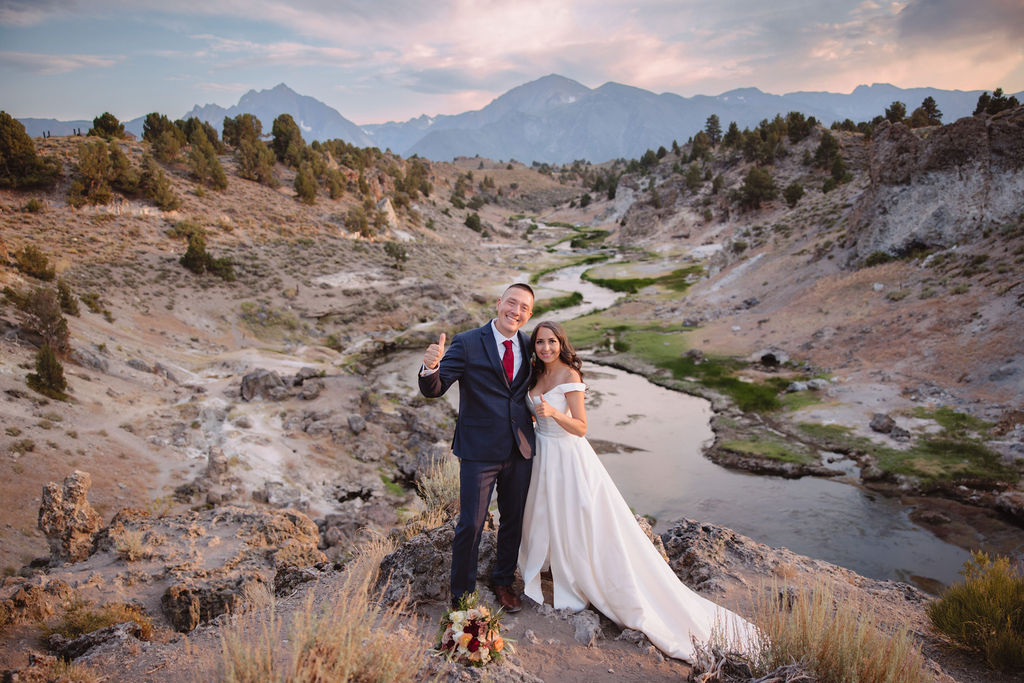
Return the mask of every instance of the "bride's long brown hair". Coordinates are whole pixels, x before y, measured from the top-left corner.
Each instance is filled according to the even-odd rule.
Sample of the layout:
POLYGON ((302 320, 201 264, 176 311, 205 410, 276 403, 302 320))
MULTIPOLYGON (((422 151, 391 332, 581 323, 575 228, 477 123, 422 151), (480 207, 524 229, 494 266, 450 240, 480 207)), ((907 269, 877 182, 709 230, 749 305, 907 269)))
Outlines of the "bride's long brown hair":
POLYGON ((578 372, 582 382, 582 362, 578 357, 574 348, 568 338, 564 329, 559 323, 551 321, 543 321, 537 324, 531 335, 530 343, 532 371, 528 389, 534 388, 545 371, 545 365, 537 356, 535 350, 536 341, 539 331, 543 328, 549 329, 556 337, 560 346, 559 359, 564 363, 578 372))

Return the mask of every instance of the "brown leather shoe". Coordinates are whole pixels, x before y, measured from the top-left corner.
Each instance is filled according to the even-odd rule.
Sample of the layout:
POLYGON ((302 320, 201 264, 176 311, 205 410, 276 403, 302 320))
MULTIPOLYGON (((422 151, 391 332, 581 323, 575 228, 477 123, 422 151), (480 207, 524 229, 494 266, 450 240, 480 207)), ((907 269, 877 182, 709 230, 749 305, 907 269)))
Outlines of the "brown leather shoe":
POLYGON ((514 613, 520 611, 522 606, 521 600, 511 588, 510 586, 504 586, 496 585, 492 587, 499 603, 506 613, 514 613))

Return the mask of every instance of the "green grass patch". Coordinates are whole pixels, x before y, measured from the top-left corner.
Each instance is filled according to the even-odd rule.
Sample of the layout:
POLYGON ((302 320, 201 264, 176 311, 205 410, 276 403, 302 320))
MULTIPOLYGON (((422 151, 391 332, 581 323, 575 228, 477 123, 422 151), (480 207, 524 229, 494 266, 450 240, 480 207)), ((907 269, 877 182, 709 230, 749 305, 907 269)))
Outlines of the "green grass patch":
POLYGON ((784 462, 800 464, 811 464, 815 462, 815 458, 807 452, 795 450, 787 445, 779 442, 766 440, 753 441, 731 440, 723 442, 718 446, 722 449, 746 455, 784 462))
POLYGON ((674 270, 669 274, 653 277, 617 278, 604 278, 596 276, 589 270, 582 273, 581 278, 597 285, 619 292, 634 293, 643 288, 653 285, 658 285, 679 292, 684 292, 693 284, 695 277, 703 273, 704 269, 700 264, 674 270))
POLYGON ((554 310, 567 308, 581 304, 584 298, 581 292, 574 292, 564 296, 545 299, 540 300, 534 304, 533 316, 538 316, 554 310))
POLYGON ((686 357, 676 357, 658 364, 670 370, 676 379, 695 378, 699 383, 729 396, 740 410, 747 412, 769 412, 779 409, 781 405, 778 396, 779 389, 771 383, 760 383, 744 381, 732 374, 746 364, 736 359, 726 358, 707 357, 699 364, 686 357))
POLYGON ((817 392, 809 391, 788 392, 781 396, 779 400, 783 410, 793 412, 809 406, 822 404, 823 400, 817 392))
POLYGON ((387 492, 391 495, 396 496, 404 496, 406 492, 402 487, 385 474, 383 472, 379 474, 387 492))
POLYGON ((879 466, 885 471, 918 477, 924 484, 938 484, 969 480, 976 485, 994 484, 1001 482, 1015 482, 1020 478, 1016 470, 1000 463, 998 454, 977 442, 940 437, 920 438, 913 447, 905 451, 881 447, 876 454, 879 466))
POLYGON ((590 248, 605 240, 610 233, 608 230, 603 229, 581 230, 580 234, 570 239, 570 246, 574 249, 583 249, 590 248))
POLYGON ((983 434, 992 429, 993 423, 975 417, 968 414, 958 412, 948 407, 942 407, 935 409, 929 409, 918 405, 913 411, 913 417, 935 420, 939 425, 943 427, 947 434, 953 436, 966 436, 972 433, 983 434))
POLYGON ((954 438, 947 434, 918 438, 914 445, 906 450, 893 449, 879 444, 868 438, 852 435, 852 428, 840 425, 826 425, 802 423, 798 426, 808 437, 826 448, 843 452, 860 451, 875 456, 879 467, 885 472, 915 477, 926 487, 968 481, 975 486, 1017 481, 1020 477, 1016 470, 1000 463, 998 454, 976 441, 954 438))

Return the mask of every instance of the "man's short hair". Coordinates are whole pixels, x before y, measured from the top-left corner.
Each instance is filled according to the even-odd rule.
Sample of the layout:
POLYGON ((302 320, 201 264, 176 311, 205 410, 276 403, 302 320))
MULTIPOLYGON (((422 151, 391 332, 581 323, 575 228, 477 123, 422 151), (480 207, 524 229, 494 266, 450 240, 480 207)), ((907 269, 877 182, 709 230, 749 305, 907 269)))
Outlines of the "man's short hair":
POLYGON ((522 283, 515 283, 506 288, 506 289, 502 296, 503 297, 510 289, 517 288, 523 290, 529 293, 532 299, 536 300, 536 298, 533 290, 528 284, 522 283))

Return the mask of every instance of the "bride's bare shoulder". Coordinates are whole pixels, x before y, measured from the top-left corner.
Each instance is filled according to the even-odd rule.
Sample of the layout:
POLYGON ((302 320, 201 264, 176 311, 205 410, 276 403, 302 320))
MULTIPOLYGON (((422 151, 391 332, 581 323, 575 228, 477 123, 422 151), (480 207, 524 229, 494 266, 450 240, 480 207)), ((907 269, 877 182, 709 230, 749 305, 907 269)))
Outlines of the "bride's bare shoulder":
POLYGON ((580 373, 573 368, 566 366, 563 370, 562 374, 559 379, 559 383, 578 383, 582 382, 580 373))

